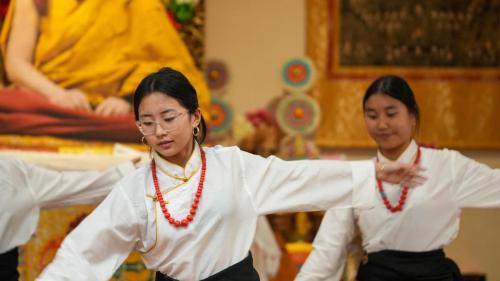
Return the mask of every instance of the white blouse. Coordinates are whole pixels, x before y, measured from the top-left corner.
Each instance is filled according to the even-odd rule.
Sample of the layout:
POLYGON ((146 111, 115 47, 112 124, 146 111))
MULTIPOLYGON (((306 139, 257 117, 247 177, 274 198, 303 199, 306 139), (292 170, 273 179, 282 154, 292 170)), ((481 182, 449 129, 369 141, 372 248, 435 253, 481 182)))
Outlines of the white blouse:
POLYGON ((130 161, 103 172, 91 171, 67 171, 61 172, 47 169, 30 164, 11 156, 2 156, 0 158, 0 254, 8 251, 27 242, 35 232, 37 227, 41 208, 61 207, 79 204, 94 204, 100 201, 108 194, 115 183, 125 175, 133 171, 134 167, 130 161))
MULTIPOLYGON (((54 260, 41 275, 38 280, 108 280, 132 249, 141 252, 145 264, 149 269, 161 272, 173 278, 185 281, 204 279, 242 260, 247 256, 254 237, 258 216, 277 212, 292 211, 308 211, 332 208, 372 207, 375 198, 373 161, 344 162, 336 161, 284 161, 275 157, 264 158, 241 151, 236 147, 205 148, 207 168, 203 192, 194 220, 186 227, 175 228, 165 219, 156 200, 150 165, 145 165, 120 181, 110 194, 64 241, 54 260)), ((169 211, 175 219, 183 219, 189 211, 199 182, 201 161, 198 145, 184 168, 168 162, 155 153, 153 157, 157 164, 159 183, 169 211)))
MULTIPOLYGON (((330 210, 326 213, 313 244, 313 249, 296 279, 300 281, 311 280, 340 280, 346 255, 346 246, 354 236, 356 224, 361 232, 363 249, 369 253, 385 250, 394 250, 419 252, 440 249, 452 242, 458 236, 461 208, 500 208, 500 169, 492 169, 487 166, 465 157, 456 151, 421 148, 421 166, 427 170, 423 173, 428 179, 423 185, 410 189, 402 212, 391 213, 385 206, 379 194, 375 208, 367 210, 330 210)), ((384 188, 389 200, 393 206, 397 204, 401 192, 399 186, 384 183, 384 188)), ((413 141, 397 161, 408 163, 414 161, 418 146, 413 141)), ((378 157, 382 161, 388 161, 379 153, 378 157)))

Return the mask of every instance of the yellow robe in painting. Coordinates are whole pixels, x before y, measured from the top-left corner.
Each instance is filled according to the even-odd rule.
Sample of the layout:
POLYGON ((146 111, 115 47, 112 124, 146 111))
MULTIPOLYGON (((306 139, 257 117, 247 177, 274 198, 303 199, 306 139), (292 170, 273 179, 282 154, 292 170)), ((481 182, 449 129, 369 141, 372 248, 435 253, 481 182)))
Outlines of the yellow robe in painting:
MULTIPOLYGON (((34 66, 50 79, 65 88, 78 88, 87 94, 91 104, 96 105, 107 96, 124 96, 132 94, 140 81, 148 74, 158 70, 162 67, 168 66, 178 70, 185 74, 196 89, 202 110, 208 117, 209 92, 202 75, 195 65, 182 39, 169 21, 164 7, 160 0, 47 0, 47 15, 40 15, 40 31, 34 57, 34 66)), ((16 2, 12 1, 3 29, 1 39, 3 51, 7 42, 12 13, 16 2)))

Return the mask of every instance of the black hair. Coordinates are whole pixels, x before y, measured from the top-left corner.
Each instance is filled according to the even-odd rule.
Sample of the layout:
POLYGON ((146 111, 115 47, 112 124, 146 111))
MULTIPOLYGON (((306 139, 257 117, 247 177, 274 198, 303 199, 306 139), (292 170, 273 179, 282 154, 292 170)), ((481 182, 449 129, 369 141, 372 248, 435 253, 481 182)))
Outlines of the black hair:
POLYGON ((391 97, 398 100, 404 104, 409 112, 415 116, 417 128, 418 128, 420 120, 420 115, 418 105, 415 98, 414 94, 408 83, 402 78, 398 76, 392 75, 386 75, 378 78, 369 86, 365 93, 363 100, 363 111, 365 111, 366 100, 373 95, 380 93, 391 97))
MULTIPOLYGON (((169 67, 165 67, 154 73, 152 73, 145 77, 139 84, 134 94, 133 102, 135 118, 137 122, 139 118, 139 106, 143 98, 153 93, 161 93, 173 98, 179 102, 183 107, 187 109, 190 114, 194 113, 199 107, 196 90, 185 76, 180 72, 169 67)), ((200 126, 200 131, 196 139, 201 144, 206 139, 207 127, 204 119, 201 115, 200 126)))

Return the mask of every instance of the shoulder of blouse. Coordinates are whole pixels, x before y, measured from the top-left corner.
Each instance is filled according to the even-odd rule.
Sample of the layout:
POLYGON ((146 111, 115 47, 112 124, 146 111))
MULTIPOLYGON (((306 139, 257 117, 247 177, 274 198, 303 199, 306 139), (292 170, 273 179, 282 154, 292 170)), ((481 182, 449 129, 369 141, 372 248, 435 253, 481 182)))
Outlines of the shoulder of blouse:
POLYGON ((453 150, 445 148, 435 148, 425 147, 421 147, 422 153, 428 157, 436 158, 440 158, 444 160, 450 160, 448 158, 460 152, 453 150))
POLYGON ((150 162, 148 163, 141 166, 124 177, 120 180, 118 184, 126 195, 130 198, 134 198, 138 195, 145 194, 147 181, 149 177, 147 176, 151 173, 150 162))
POLYGON ((430 172, 431 171, 440 170, 438 171, 447 173, 454 179, 457 175, 456 167, 461 165, 468 158, 464 156, 458 151, 450 149, 442 148, 444 149, 428 148, 422 148, 422 158, 426 165, 422 167, 430 172))
POLYGON ((230 146, 214 145, 216 146, 207 147, 203 147, 203 149, 205 152, 206 153, 213 153, 215 154, 232 152, 239 151, 241 150, 236 146, 230 146))

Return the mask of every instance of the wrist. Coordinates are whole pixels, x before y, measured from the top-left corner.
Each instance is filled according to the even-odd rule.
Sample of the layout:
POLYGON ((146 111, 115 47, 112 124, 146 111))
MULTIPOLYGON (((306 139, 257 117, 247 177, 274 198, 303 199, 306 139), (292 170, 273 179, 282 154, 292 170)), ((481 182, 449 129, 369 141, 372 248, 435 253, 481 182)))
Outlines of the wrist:
POLYGON ((51 85, 50 87, 46 87, 46 89, 40 92, 49 100, 59 96, 63 96, 65 94, 65 90, 62 88, 56 85, 51 85))

